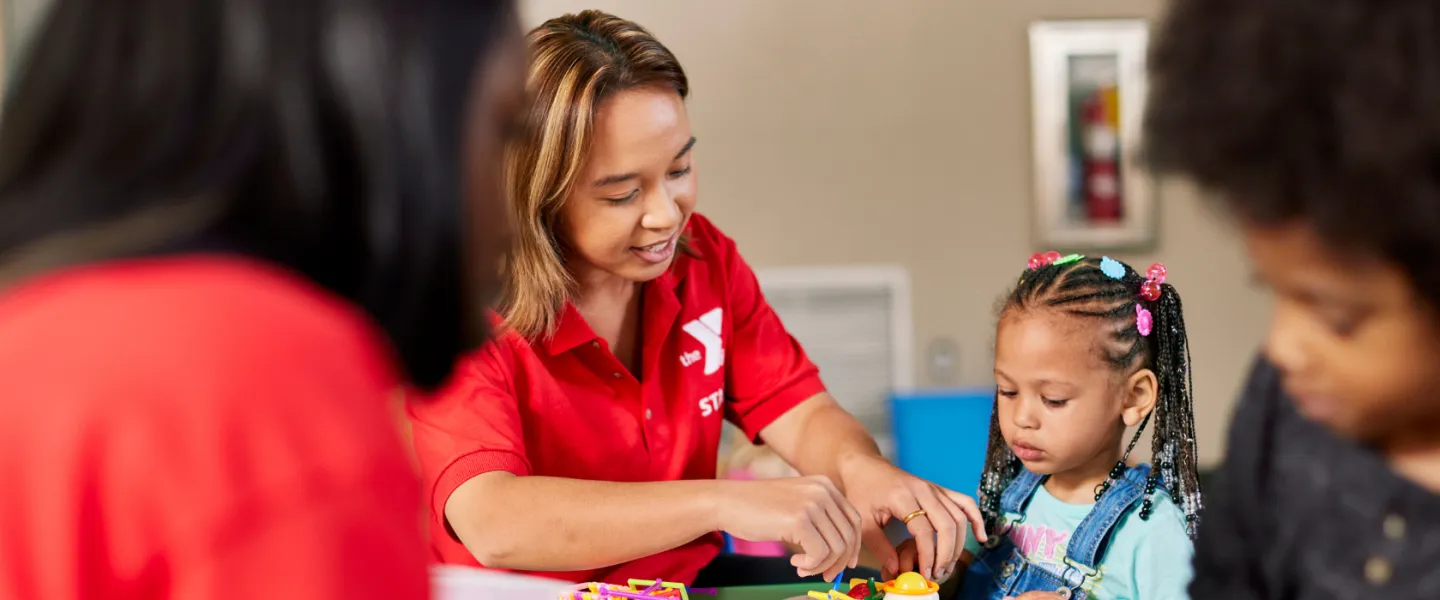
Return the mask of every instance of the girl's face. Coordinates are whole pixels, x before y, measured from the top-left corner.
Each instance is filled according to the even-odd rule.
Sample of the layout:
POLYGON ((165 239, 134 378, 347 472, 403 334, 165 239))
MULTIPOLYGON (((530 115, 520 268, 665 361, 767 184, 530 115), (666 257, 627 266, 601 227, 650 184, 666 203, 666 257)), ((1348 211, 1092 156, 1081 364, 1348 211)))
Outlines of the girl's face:
POLYGON ((663 88, 638 88, 618 93, 603 102, 596 112, 591 145, 576 182, 561 209, 559 231, 570 253, 571 269, 582 285, 598 276, 632 282, 650 281, 663 273, 673 261, 679 237, 696 203, 696 184, 692 148, 694 141, 684 101, 675 91, 663 88))
POLYGON ((1435 315, 1399 268, 1384 261, 1358 256, 1340 256, 1329 250, 1307 225, 1295 224, 1279 227, 1245 227, 1242 234, 1258 278, 1275 292, 1274 310, 1264 352, 1282 373, 1285 390, 1302 413, 1343 435, 1363 442, 1390 445, 1429 441, 1440 424, 1440 332, 1435 315))
POLYGON ((1104 323, 1083 320, 1056 310, 1043 309, 1020 312, 1008 308, 1000 319, 997 335, 995 364, 998 421, 1005 441, 1030 471, 1044 475, 1060 473, 1107 474, 1118 459, 1120 439, 1126 426, 1136 425, 1155 406, 1155 376, 1146 368, 1132 375, 1116 372, 1100 355, 1104 323))

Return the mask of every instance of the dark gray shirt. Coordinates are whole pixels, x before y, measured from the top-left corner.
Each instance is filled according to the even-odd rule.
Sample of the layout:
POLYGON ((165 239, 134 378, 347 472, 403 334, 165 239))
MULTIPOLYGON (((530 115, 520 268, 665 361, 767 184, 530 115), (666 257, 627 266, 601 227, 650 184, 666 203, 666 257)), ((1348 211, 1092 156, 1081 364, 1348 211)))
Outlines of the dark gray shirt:
POLYGON ((1313 599, 1440 600, 1440 497, 1398 476, 1376 452, 1337 437, 1322 427, 1302 418, 1281 391, 1278 371, 1264 362, 1257 364, 1243 394, 1232 425, 1226 460, 1205 494, 1207 507, 1199 533, 1191 595, 1196 600, 1313 599))

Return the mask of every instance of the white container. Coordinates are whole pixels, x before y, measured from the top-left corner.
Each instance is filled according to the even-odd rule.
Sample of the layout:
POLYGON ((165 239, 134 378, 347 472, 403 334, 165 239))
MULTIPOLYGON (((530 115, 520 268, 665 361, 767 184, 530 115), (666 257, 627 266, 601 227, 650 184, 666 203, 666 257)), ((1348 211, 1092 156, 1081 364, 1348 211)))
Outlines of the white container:
POLYGON ((474 568, 448 565, 436 565, 431 568, 431 581, 434 600, 557 600, 559 595, 575 585, 566 581, 507 573, 474 568))

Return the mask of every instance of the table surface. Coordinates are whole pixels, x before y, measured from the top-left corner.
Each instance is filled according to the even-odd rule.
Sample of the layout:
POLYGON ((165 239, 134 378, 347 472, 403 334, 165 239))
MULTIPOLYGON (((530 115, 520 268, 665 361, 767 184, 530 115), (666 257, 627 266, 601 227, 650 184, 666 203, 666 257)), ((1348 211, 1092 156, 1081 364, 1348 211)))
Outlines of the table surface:
POLYGON ((728 587, 715 589, 713 594, 706 590, 692 590, 688 595, 693 600, 784 600, 794 598, 808 598, 807 591, 823 591, 831 589, 831 584, 821 582, 811 583, 783 584, 777 585, 728 587))

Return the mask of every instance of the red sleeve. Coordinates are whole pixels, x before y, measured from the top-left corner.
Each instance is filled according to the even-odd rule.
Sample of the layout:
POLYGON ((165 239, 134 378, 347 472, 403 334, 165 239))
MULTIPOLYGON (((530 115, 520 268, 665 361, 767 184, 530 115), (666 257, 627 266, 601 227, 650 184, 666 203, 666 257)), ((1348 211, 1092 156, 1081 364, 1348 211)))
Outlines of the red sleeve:
POLYGON ((523 477, 531 471, 524 444, 523 422, 511 381, 514 359, 508 347, 516 334, 508 333, 461 361, 450 385, 430 399, 409 401, 407 405, 416 452, 433 516, 443 522, 446 502, 457 487, 479 474, 494 471, 506 471, 523 477))
POLYGON ((809 360, 800 344, 791 336, 764 297, 755 274, 739 254, 733 241, 701 220, 696 227, 707 229, 717 242, 710 251, 724 270, 729 287, 729 318, 734 322, 726 350, 727 419, 741 428, 749 438, 758 442, 761 430, 803 401, 825 391, 816 366, 809 360))

